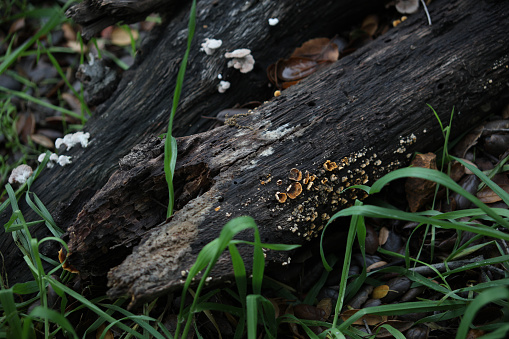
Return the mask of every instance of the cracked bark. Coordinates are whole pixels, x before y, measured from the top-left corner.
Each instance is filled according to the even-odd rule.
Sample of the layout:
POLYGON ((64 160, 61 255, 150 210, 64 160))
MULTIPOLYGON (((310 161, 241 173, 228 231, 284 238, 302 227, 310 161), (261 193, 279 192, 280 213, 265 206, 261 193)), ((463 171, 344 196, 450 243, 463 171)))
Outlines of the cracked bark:
MULTIPOLYGON (((338 192, 352 184, 370 183, 389 171, 405 164, 413 152, 437 149, 443 143, 440 129, 426 102, 439 110, 442 121, 448 121, 453 105, 460 113, 451 129, 456 136, 508 101, 507 84, 507 51, 502 42, 508 25, 488 17, 487 13, 507 13, 508 6, 502 3, 437 2, 431 12, 437 25, 431 27, 415 16, 407 25, 392 31, 362 50, 284 92, 281 96, 252 111, 247 117, 238 117, 230 125, 179 139, 179 157, 176 170, 177 184, 187 197, 174 216, 149 231, 140 244, 122 263, 109 271, 110 296, 131 295, 133 306, 180 287, 182 283, 181 272, 190 268, 201 248, 218 236, 223 225, 236 216, 249 215, 254 217, 260 229, 262 241, 270 243, 304 243, 318 236, 320 230, 334 212, 363 197, 359 191, 338 192), (276 201, 275 193, 286 189, 291 182, 288 178, 289 170, 294 167, 317 176, 310 189, 305 185, 301 195, 282 204, 276 201), (340 167, 331 171, 324 169, 325 160, 335 161, 340 167), (465 40, 466 31, 477 34, 465 40), (491 109, 480 108, 489 102, 491 109)), ((85 219, 82 224, 79 219, 71 229, 71 260, 79 267, 95 274, 104 274, 104 267, 83 244, 96 242, 94 235, 104 231, 101 223, 86 238, 79 239, 78 230, 91 223, 85 219)), ((155 159, 116 174, 103 190, 106 194, 111 187, 123 186, 120 193, 137 190, 124 179, 132 180, 140 170, 162 171, 162 155, 155 159)), ((226 254, 219 261, 212 275, 215 282, 231 278, 231 264, 226 254)), ((288 259, 288 253, 268 251, 267 260, 281 264, 288 259)), ((240 252, 249 268, 252 256, 250 247, 242 247, 240 252)), ((240 234, 241 239, 251 240, 251 234, 240 234)), ((137 198, 154 193, 144 190, 137 198)), ((95 211, 84 216, 102 215, 95 211)))
MULTIPOLYGON (((111 296, 130 294, 134 306, 181 286, 181 271, 189 269, 201 247, 217 237, 223 225, 236 216, 251 214, 259 225, 263 243, 305 243, 317 235, 320 228, 335 211, 351 203, 356 193, 351 190, 341 196, 336 192, 350 183, 370 183, 391 169, 404 165, 412 152, 438 149, 442 142, 441 131, 426 102, 439 111, 442 121, 448 121, 453 105, 459 113, 452 127, 453 137, 498 110, 509 98, 507 89, 509 81, 506 41, 508 4, 504 2, 449 1, 437 0, 429 7, 435 26, 428 27, 424 15, 413 15, 404 23, 360 50, 285 91, 247 116, 236 119, 236 123, 206 132, 178 138, 179 154, 175 176, 178 210, 171 220, 163 221, 166 199, 160 140, 146 138, 164 128, 170 100, 169 73, 176 74, 178 51, 167 52, 172 41, 167 37, 155 42, 155 50, 139 60, 138 72, 123 80, 119 90, 88 128, 99 130, 110 118, 112 126, 137 111, 150 112, 150 118, 121 123, 111 142, 100 135, 92 148, 79 156, 83 165, 90 156, 108 150, 109 159, 102 163, 96 160, 85 177, 73 180, 86 194, 71 201, 69 195, 58 201, 69 201, 70 207, 61 216, 64 225, 69 225, 68 234, 72 263, 85 273, 101 275, 113 266, 108 275, 111 296), (288 173, 292 167, 317 175, 314 184, 296 199, 280 205, 273 195, 289 186, 288 173), (121 162, 121 166, 104 185, 117 159, 142 138, 148 140, 121 162), (344 168, 328 172, 322 167, 326 160, 334 161, 344 168), (149 80, 140 72, 152 69, 166 69, 169 61, 171 72, 151 73, 149 80), (90 199, 93 190, 86 190, 91 185, 100 190, 90 199), (135 135, 126 142, 121 133, 135 135), (150 92, 154 99, 143 101, 150 92), (141 243, 125 258, 141 238, 141 243), (120 142, 120 150, 113 149, 120 142)), ((193 133, 206 122, 195 123, 203 112, 212 110, 212 115, 236 102, 250 101, 252 93, 261 98, 267 91, 262 66, 246 76, 229 70, 225 73, 223 59, 209 58, 194 50, 181 115, 177 128, 180 134, 193 133), (216 94, 216 74, 228 75, 237 88, 249 89, 216 94)), ((308 18, 304 10, 291 24, 299 38, 272 31, 254 37, 236 32, 235 23, 220 22, 232 28, 230 47, 251 47, 258 66, 273 62, 274 45, 290 52, 298 43, 287 45, 288 41, 299 41, 310 32, 312 37, 334 34, 301 31, 297 28, 308 18)), ((231 278, 231 264, 226 256, 221 258, 213 274, 214 281, 231 278)), ((278 263, 286 261, 289 253, 269 252, 266 259, 278 263)), ((170 24, 165 31, 172 32, 184 26, 186 15, 182 15, 178 24, 170 24)), ((240 249, 249 269, 251 254, 249 246, 240 249)), ((252 9, 264 14, 269 3, 257 3, 252 9)), ((323 22, 332 21, 330 6, 323 14, 323 22)), ((214 10, 201 12, 214 23, 214 10)), ((347 6, 344 14, 353 14, 346 1, 335 6, 347 6)), ((61 172, 57 177, 69 181, 68 174, 61 172)), ((219 4, 239 9, 238 4, 219 4)), ((250 234, 241 234, 242 239, 250 239, 250 234)), ((203 1, 204 9, 213 4, 203 1)), ((365 14, 354 11, 359 19, 365 14)))

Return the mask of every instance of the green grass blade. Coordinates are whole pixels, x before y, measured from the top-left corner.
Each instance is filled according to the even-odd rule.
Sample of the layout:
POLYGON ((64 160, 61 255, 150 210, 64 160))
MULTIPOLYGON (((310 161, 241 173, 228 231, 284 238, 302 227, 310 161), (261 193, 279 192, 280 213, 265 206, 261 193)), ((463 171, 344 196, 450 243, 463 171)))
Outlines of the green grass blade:
POLYGON ((252 286, 254 294, 261 295, 261 292, 264 272, 265 264, 264 254, 262 249, 260 236, 259 231, 255 226, 254 231, 255 242, 253 251, 254 251, 253 263, 252 276, 252 286))
POLYGON ((459 327, 456 335, 456 339, 461 339, 466 338, 469 328, 473 321, 475 316, 480 309, 488 303, 503 299, 509 300, 509 289, 506 287, 500 287, 487 290, 478 295, 474 300, 467 308, 464 315, 459 327))
POLYGON ((67 109, 57 106, 56 106, 25 93, 24 92, 8 89, 0 85, 0 91, 10 94, 15 95, 20 98, 24 100, 34 102, 34 103, 60 112, 81 120, 86 122, 86 120, 83 116, 76 113, 67 109))
POLYGON ((173 214, 174 204, 174 194, 173 179, 174 171, 176 164, 178 150, 177 149, 177 144, 176 139, 172 136, 167 135, 165 143, 165 154, 164 165, 165 177, 168 185, 169 195, 169 202, 167 212, 167 219, 173 214), (168 139, 170 142, 170 144, 166 150, 168 139))
POLYGON ((188 27, 188 35, 187 48, 179 69, 176 86, 174 92, 173 102, 170 117, 168 123, 167 134, 165 142, 164 161, 164 167, 169 193, 169 202, 167 214, 167 218, 173 214, 173 202, 174 198, 173 193, 173 179, 174 171, 177 155, 177 148, 176 141, 172 135, 173 120, 175 116, 178 104, 180 99, 184 78, 186 68, 196 24, 196 0, 193 0, 190 15, 188 27))
POLYGON ((388 325, 389 324, 385 324, 381 326, 380 327, 380 328, 384 328, 391 333, 394 338, 397 339, 405 339, 405 336, 398 330, 392 326, 388 325))
MULTIPOLYGON (((474 196, 461 187, 448 176, 447 175, 436 170, 415 167, 411 168, 402 168, 389 173, 375 182, 368 192, 371 194, 380 192, 385 185, 394 180, 407 177, 414 177, 433 181, 458 193, 470 201, 503 226, 509 229, 509 222, 505 219, 494 213, 492 209, 487 206, 474 196)), ((482 179, 486 178, 489 182, 490 181, 483 173, 484 177, 480 178, 482 179)), ((455 159, 459 161, 456 157, 455 159)))
MULTIPOLYGON (((63 291, 68 295, 74 298, 79 301, 82 305, 98 315, 110 323, 117 321, 111 315, 102 310, 96 305, 91 301, 90 301, 80 294, 58 281, 54 279, 50 276, 46 276, 45 279, 52 283, 51 284, 56 286, 63 291)), ((133 330, 128 326, 122 323, 117 323, 117 326, 121 329, 137 337, 142 338, 140 334, 133 330)))
POLYGON ((257 326, 258 304, 258 296, 256 295, 248 295, 246 300, 247 308, 247 329, 248 339, 256 339, 257 337, 257 326))
MULTIPOLYGON (((128 319, 133 321, 145 330, 146 330, 154 337, 160 339, 164 339, 163 335, 157 332, 157 331, 153 326, 149 324, 149 320, 150 321, 158 322, 156 321, 158 320, 151 317, 140 315, 136 315, 128 311, 123 308, 116 305, 110 304, 101 304, 106 308, 108 308, 127 316, 123 319, 128 319)), ((113 323, 109 324, 112 325, 113 323)))
POLYGON ((0 75, 2 74, 17 60, 21 53, 31 46, 42 36, 47 34, 59 24, 66 20, 62 11, 56 7, 51 10, 51 14, 48 21, 44 25, 44 26, 29 39, 15 50, 15 51, 9 54, 0 65, 0 75))
POLYGON ((38 306, 32 310, 28 316, 32 318, 39 318, 50 321, 56 324, 75 338, 79 338, 78 337, 74 329, 67 319, 59 313, 53 310, 46 307, 38 306))
MULTIPOLYGON (((336 303, 335 310, 334 318, 332 326, 334 329, 337 325, 338 319, 342 308, 346 292, 346 287, 348 279, 348 274, 350 267, 353 246, 359 225, 357 224, 363 223, 363 218, 356 216, 352 216, 352 217, 348 234, 342 271, 338 294, 338 299, 336 303)), ((362 202, 356 200, 355 205, 357 207, 362 207, 362 202)), ((328 226, 331 222, 329 219, 328 226)), ((322 234, 325 232, 325 228, 322 234)))
POLYGON ((10 337, 15 338, 22 338, 22 330, 21 321, 14 301, 13 290, 11 289, 0 289, 0 299, 4 312, 4 317, 3 322, 7 322, 9 325, 8 332, 10 337))
POLYGON ((234 244, 231 244, 228 246, 232 262, 236 284, 239 294, 239 298, 243 308, 245 308, 247 292, 247 276, 244 263, 239 252, 237 248, 234 244))
POLYGON ((507 204, 509 204, 509 194, 503 189, 495 183, 487 176, 475 166, 472 166, 474 165, 468 163, 462 159, 454 157, 451 157, 455 160, 461 163, 462 164, 471 171, 478 177, 479 177, 484 184, 490 188, 507 204))
MULTIPOLYGON (((353 206, 340 211, 331 218, 329 222, 339 217, 355 215, 360 215, 365 217, 391 219, 411 221, 423 224, 432 224, 447 229, 453 229, 470 232, 483 235, 494 238, 509 240, 509 234, 484 225, 474 224, 470 225, 465 222, 451 222, 432 217, 426 217, 420 214, 389 209, 376 206, 365 205, 363 206, 353 206)), ((498 215, 497 219, 501 219, 498 215)))

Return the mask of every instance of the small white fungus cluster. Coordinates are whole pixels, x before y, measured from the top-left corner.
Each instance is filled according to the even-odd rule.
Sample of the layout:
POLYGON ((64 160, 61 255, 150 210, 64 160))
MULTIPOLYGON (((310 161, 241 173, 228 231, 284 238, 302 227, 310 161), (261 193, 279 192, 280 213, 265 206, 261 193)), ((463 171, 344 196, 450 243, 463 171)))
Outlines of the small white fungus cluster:
POLYGON ((215 51, 217 49, 222 46, 222 40, 214 39, 210 39, 206 38, 204 43, 201 44, 202 48, 200 49, 203 51, 208 55, 212 55, 215 51))
POLYGON ((234 67, 235 69, 239 69, 241 73, 247 73, 251 71, 254 67, 255 61, 249 49, 239 49, 232 51, 225 54, 225 58, 229 58, 233 59, 228 62, 228 67, 234 67))
MULTIPOLYGON (((65 166, 71 163, 71 158, 70 156, 60 155, 60 156, 54 153, 52 153, 47 164, 47 167, 50 168, 54 167, 55 163, 61 166, 65 166)), ((43 153, 39 155, 38 160, 41 164, 44 160, 46 155, 47 154, 43 153)))
POLYGON ((9 177, 8 182, 11 184, 24 184, 32 174, 33 172, 32 168, 26 164, 22 164, 17 167, 12 171, 10 176, 9 177))
POLYGON ((230 88, 231 85, 230 82, 226 81, 220 81, 219 85, 218 86, 218 92, 221 93, 225 93, 226 90, 230 88))
POLYGON ((270 18, 269 17, 268 22, 270 26, 275 26, 279 23, 279 19, 277 18, 270 18))
POLYGON ((58 150, 63 143, 67 146, 66 150, 68 151, 69 150, 73 147, 78 144, 82 144, 80 145, 85 148, 88 146, 88 141, 90 137, 90 135, 88 132, 86 133, 80 131, 75 133, 65 135, 64 138, 60 138, 56 139, 55 144, 56 149, 58 150))

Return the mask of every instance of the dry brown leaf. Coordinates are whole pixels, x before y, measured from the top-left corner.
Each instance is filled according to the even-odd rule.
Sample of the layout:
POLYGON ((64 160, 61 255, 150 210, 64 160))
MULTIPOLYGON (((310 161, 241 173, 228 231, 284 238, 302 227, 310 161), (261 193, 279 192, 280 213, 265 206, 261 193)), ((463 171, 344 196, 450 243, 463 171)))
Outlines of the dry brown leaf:
POLYGON ((9 35, 22 29, 25 27, 25 18, 20 18, 16 20, 11 24, 8 34, 10 34, 9 35))
POLYGON ((293 58, 282 60, 277 63, 277 74, 278 80, 282 81, 282 82, 299 80, 308 76, 315 72, 317 68, 318 63, 316 61, 306 58, 298 57, 291 57, 293 58))
POLYGON ((366 268, 366 272, 368 272, 368 273, 375 269, 382 267, 388 264, 388 263, 384 261, 381 261, 374 263, 370 265, 366 268))
POLYGON ((477 329, 470 329, 467 334, 466 339, 476 339, 484 335, 485 333, 485 331, 477 329))
POLYGON ((131 35, 134 40, 137 40, 139 35, 137 31, 132 29, 130 29, 131 33, 130 35, 129 32, 124 29, 120 27, 115 27, 111 33, 111 41, 114 45, 121 46, 127 46, 131 44, 131 35))
POLYGON ((63 23, 62 26, 62 30, 67 41, 76 41, 76 33, 74 29, 72 28, 71 24, 67 23, 63 23))
POLYGON ((469 149, 477 144, 480 137, 481 136, 484 129, 484 126, 480 125, 482 126, 477 127, 468 134, 455 146, 451 152, 451 154, 456 156, 460 158, 464 158, 466 154, 469 149))
POLYGON ((361 24, 361 29, 369 35, 369 37, 373 37, 376 32, 378 28, 379 20, 377 15, 368 15, 363 21, 362 26, 361 24))
POLYGON ((328 319, 332 312, 332 299, 330 298, 325 298, 321 300, 320 300, 317 305, 317 308, 322 309, 325 313, 324 318, 327 319, 328 319))
MULTIPOLYGON (((305 339, 307 337, 302 336, 299 332, 297 323, 292 322, 288 322, 288 325, 292 334, 293 334, 295 338, 301 339, 305 339)), ((294 315, 294 308, 293 306, 289 306, 286 311, 285 314, 294 315)))
POLYGON ((379 238, 376 233, 374 229, 370 224, 366 224, 366 234, 365 243, 366 253, 371 254, 375 254, 379 246, 379 238))
POLYGON ((466 170, 465 166, 464 166, 460 163, 456 161, 454 161, 453 163, 452 161, 451 169, 449 175, 453 181, 458 182, 462 177, 465 174, 466 170))
MULTIPOLYGON (((415 212, 424 207, 433 197, 435 193, 436 182, 418 178, 408 178, 405 183, 405 188, 407 199, 411 212, 415 212)), ((412 162, 410 166, 433 169, 437 169, 436 164, 436 155, 433 153, 428 153, 426 154, 418 154, 412 162)))
MULTIPOLYGON (((385 321, 387 321, 387 316, 375 315, 368 314, 363 316, 359 319, 357 320, 352 324, 357 325, 365 325, 365 323, 369 326, 374 326, 385 321)), ((355 309, 351 309, 353 310, 347 310, 343 312, 340 316, 343 321, 346 321, 356 313, 361 310, 355 309)))
POLYGON ((324 321, 327 319, 325 318, 326 312, 322 309, 318 308, 311 305, 303 304, 298 304, 300 305, 295 305, 293 309, 294 310, 294 314, 297 318, 302 319, 313 320, 324 321))
MULTIPOLYGON (((491 188, 487 187, 485 187, 485 188, 477 193, 477 198, 479 198, 482 202, 486 204, 490 203, 494 203, 502 200, 491 188)), ((500 185, 501 188, 507 193, 509 193, 509 185, 500 185)))
POLYGON ((414 325, 414 322, 410 321, 390 320, 387 321, 376 326, 373 330, 373 332, 379 331, 375 337, 378 338, 393 338, 392 334, 387 330, 381 326, 385 325, 389 325, 395 328, 401 332, 404 332, 409 329, 414 325), (380 328, 379 330, 377 329, 380 328))
POLYGON ((63 100, 68 104, 75 113, 81 113, 81 103, 78 98, 73 95, 69 93, 64 93, 61 95, 63 100))
POLYGON ((32 134, 31 137, 32 141, 46 148, 50 149, 54 147, 54 144, 52 140, 46 136, 45 136, 41 134, 32 134))
POLYGON ((331 41, 330 39, 326 38, 316 38, 307 41, 300 47, 296 49, 291 56, 291 58, 307 58, 316 61, 329 61, 333 62, 338 60, 339 54, 338 46, 331 41))
POLYGON ((379 299, 383 298, 388 294, 390 289, 389 285, 381 285, 374 288, 374 289, 371 297, 374 299, 379 299))
MULTIPOLYGON (((106 327, 106 324, 103 324, 97 329, 96 334, 96 339, 99 339, 104 331, 106 327)), ((112 332, 108 329, 104 337, 106 339, 114 339, 114 336, 112 332)))
POLYGON ((28 141, 28 137, 33 135, 33 134, 35 130, 35 118, 33 114, 31 113, 21 113, 23 114, 19 114, 19 118, 16 122, 16 129, 19 137, 22 141, 23 143, 27 143, 28 141))
POLYGON ((379 232, 379 243, 382 247, 385 244, 389 236, 390 231, 389 231, 387 227, 385 227, 385 226, 381 228, 379 232))

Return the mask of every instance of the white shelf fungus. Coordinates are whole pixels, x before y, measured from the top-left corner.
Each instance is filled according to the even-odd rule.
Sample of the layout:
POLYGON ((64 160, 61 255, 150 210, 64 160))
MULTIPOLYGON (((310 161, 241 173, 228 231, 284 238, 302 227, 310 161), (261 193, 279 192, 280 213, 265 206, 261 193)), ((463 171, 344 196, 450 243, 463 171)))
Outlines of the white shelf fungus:
POLYGON ((402 14, 411 14, 416 13, 419 8, 419 0, 398 0, 395 6, 397 11, 402 14))
POLYGON ((63 144, 67 146, 66 150, 68 151, 69 150, 73 147, 78 144, 85 148, 88 146, 90 135, 88 132, 86 133, 80 131, 75 133, 65 135, 64 138, 60 138, 56 139, 55 144, 56 149, 59 149, 62 144, 63 146, 63 144))
POLYGON ((270 26, 275 26, 279 23, 279 19, 277 18, 270 18, 269 17, 268 22, 270 26))
POLYGON ((70 156, 60 155, 58 158, 57 163, 61 166, 66 166, 66 165, 71 163, 71 158, 70 156))
POLYGON ((230 82, 226 81, 220 81, 219 85, 218 86, 218 92, 221 93, 225 93, 227 89, 229 89, 231 85, 230 82))
POLYGON ((212 55, 215 51, 217 49, 222 46, 222 40, 212 39, 210 39, 206 38, 204 43, 201 44, 202 48, 200 49, 203 51, 208 55, 212 55))
POLYGON ((233 59, 228 62, 228 67, 234 67, 235 69, 239 69, 241 73, 247 73, 251 71, 254 67, 255 61, 249 49, 239 49, 232 51, 225 54, 225 58, 229 58, 233 59))
MULTIPOLYGON (((60 166, 64 166, 70 164, 71 162, 71 157, 62 155, 60 156, 54 153, 52 153, 49 158, 47 165, 48 168, 53 168, 55 164, 59 164, 60 166)), ((43 162, 46 155, 45 153, 41 153, 38 158, 38 162, 42 163, 43 162)))
POLYGON ((25 164, 22 164, 17 167, 12 171, 10 176, 9 177, 8 182, 11 184, 17 183, 20 184, 24 184, 31 175, 32 175, 33 171, 31 167, 25 164))

